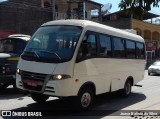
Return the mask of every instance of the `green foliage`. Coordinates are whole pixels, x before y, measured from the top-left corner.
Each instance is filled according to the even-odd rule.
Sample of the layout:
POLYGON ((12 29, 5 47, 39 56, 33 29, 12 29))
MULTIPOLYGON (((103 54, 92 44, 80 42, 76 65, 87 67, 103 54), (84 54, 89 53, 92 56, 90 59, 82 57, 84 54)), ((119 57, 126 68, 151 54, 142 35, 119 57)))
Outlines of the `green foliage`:
POLYGON ((121 0, 120 4, 119 5, 120 9, 123 9, 121 10, 128 8, 133 8, 138 7, 146 11, 152 10, 151 9, 151 5, 153 5, 153 7, 159 7, 158 4, 160 1, 160 0, 121 0))
POLYGON ((155 7, 159 7, 158 2, 159 4, 160 0, 121 0, 120 4, 119 2, 119 7, 122 11, 123 10, 130 8, 129 10, 130 14, 134 14, 136 16, 137 14, 137 17, 140 16, 146 12, 150 11, 151 10, 151 6, 155 7))

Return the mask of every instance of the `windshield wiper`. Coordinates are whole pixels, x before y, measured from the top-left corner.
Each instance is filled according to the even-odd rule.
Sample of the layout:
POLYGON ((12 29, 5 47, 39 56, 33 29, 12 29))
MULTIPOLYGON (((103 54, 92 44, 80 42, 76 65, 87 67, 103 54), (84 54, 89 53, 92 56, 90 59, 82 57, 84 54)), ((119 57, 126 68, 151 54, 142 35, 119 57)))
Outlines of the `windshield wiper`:
POLYGON ((38 51, 40 52, 52 54, 55 54, 61 61, 61 57, 55 52, 45 51, 41 50, 43 51, 38 51))
POLYGON ((33 60, 37 60, 38 59, 39 61, 39 57, 38 54, 34 51, 25 51, 25 52, 21 54, 23 55, 21 55, 23 59, 33 60))
POLYGON ((33 52, 36 56, 39 60, 39 57, 37 53, 35 52, 37 51, 33 51, 33 52))

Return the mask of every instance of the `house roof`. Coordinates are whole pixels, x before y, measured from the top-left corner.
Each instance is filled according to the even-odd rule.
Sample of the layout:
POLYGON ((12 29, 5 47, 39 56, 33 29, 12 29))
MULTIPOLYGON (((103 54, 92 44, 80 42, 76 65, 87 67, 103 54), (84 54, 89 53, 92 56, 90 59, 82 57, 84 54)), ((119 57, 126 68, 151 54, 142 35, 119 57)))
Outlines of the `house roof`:
MULTIPOLYGON (((128 10, 129 10, 128 8, 127 10, 123 10, 113 13, 111 13, 107 15, 103 16, 103 18, 106 18, 110 16, 111 15, 115 14, 122 17, 131 17, 131 15, 128 10)), ((160 15, 148 12, 143 15, 143 19, 141 20, 145 20, 153 18, 160 17, 160 15)), ((134 16, 133 15, 133 17, 134 17, 134 16)))
POLYGON ((91 3, 97 5, 102 6, 103 4, 96 2, 89 0, 86 2, 91 3))
MULTIPOLYGON (((102 6, 103 4, 96 2, 95 2, 91 0, 85 0, 87 3, 90 3, 95 5, 102 6)), ((84 0, 69 0, 69 2, 83 2, 84 0)))

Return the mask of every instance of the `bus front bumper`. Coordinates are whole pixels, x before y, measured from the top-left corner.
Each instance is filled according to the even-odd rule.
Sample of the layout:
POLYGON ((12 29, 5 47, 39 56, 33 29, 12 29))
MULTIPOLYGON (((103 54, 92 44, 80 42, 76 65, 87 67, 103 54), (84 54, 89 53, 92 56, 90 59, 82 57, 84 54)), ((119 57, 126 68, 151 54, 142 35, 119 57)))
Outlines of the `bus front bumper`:
MULTIPOLYGON (((24 83, 22 80, 20 75, 18 74, 16 74, 16 86, 20 89, 30 91, 30 92, 39 93, 51 96, 60 97, 76 96, 78 92, 77 92, 79 88, 78 84, 71 78, 70 79, 58 80, 49 80, 46 84, 42 89, 43 90, 37 91, 36 89, 40 88, 37 86, 33 86, 34 84, 31 86, 27 86, 29 87, 25 88, 24 83)), ((33 83, 32 80, 31 83, 33 83)))

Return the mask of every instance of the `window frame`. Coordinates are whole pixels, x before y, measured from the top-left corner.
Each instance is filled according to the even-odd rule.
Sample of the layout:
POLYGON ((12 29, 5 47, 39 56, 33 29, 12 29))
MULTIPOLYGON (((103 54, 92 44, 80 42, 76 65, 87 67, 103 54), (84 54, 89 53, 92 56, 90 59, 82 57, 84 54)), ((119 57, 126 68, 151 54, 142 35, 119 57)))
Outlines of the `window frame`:
POLYGON ((136 45, 137 41, 131 40, 130 39, 126 39, 125 42, 126 53, 126 59, 136 59, 136 45), (134 58, 131 58, 127 57, 128 53, 127 55, 127 40, 129 42, 133 42, 134 44, 135 49, 134 50, 134 56, 135 54, 134 58))
POLYGON ((78 62, 88 59, 95 58, 106 58, 121 59, 136 59, 140 60, 143 59, 141 60, 145 59, 146 56, 145 51, 145 47, 144 42, 142 42, 134 40, 128 38, 128 39, 121 37, 115 36, 108 34, 100 33, 95 31, 87 30, 85 33, 84 37, 89 34, 95 35, 96 41, 96 51, 97 55, 85 58, 81 59, 83 60, 78 60, 78 62), (102 56, 100 50, 101 50, 100 35, 107 37, 111 38, 110 39, 111 47, 111 55, 109 56, 106 55, 102 56), (124 50, 123 49, 124 56, 118 57, 114 56, 114 38, 116 38, 120 40, 123 40, 123 44, 124 50), (127 55, 127 41, 129 41, 134 42, 135 46, 135 57, 133 58, 128 58, 127 55), (139 43, 143 45, 144 58, 137 58, 137 53, 136 46, 137 48, 137 43, 139 43))
MULTIPOLYGON (((95 35, 95 39, 96 49, 96 55, 92 56, 88 56, 78 59, 78 55, 80 54, 78 54, 84 40, 81 41, 80 46, 78 50, 76 59, 76 63, 89 59, 94 58, 98 58, 99 54, 98 56, 99 52, 99 48, 98 37, 98 33, 93 31, 89 31, 89 30, 85 32, 84 35, 82 39, 84 39, 84 37, 87 37, 88 38, 89 35, 95 35)), ((86 39, 86 40, 87 40, 88 39, 86 39)))
POLYGON ((142 42, 138 42, 137 40, 136 45, 136 59, 137 59, 141 60, 142 59, 142 60, 145 59, 146 59, 145 44, 142 42), (144 54, 143 58, 139 58, 137 56, 137 45, 138 43, 143 45, 143 56, 144 54))
POLYGON ((126 41, 127 40, 121 37, 113 36, 112 37, 112 58, 125 59, 126 59, 126 42, 125 44, 126 41), (114 54, 114 38, 116 38, 122 40, 123 40, 124 44, 123 42, 124 50, 123 49, 124 52, 124 56, 118 57, 117 58, 114 54))
POLYGON ((112 36, 111 35, 99 33, 98 36, 98 56, 101 58, 112 58, 113 54, 113 49, 112 40, 112 36), (100 52, 101 48, 100 35, 107 37, 111 38, 110 39, 110 41, 111 45, 110 43, 111 47, 111 55, 110 56, 104 55, 105 56, 101 55, 101 50, 100 52))

